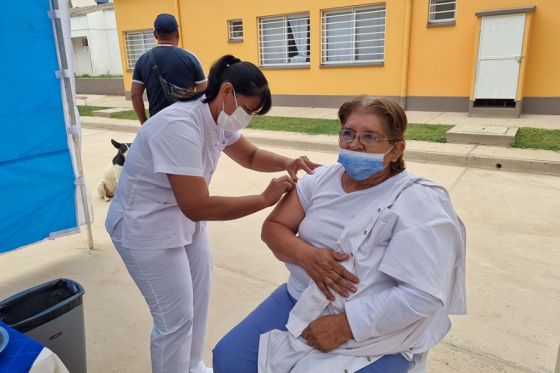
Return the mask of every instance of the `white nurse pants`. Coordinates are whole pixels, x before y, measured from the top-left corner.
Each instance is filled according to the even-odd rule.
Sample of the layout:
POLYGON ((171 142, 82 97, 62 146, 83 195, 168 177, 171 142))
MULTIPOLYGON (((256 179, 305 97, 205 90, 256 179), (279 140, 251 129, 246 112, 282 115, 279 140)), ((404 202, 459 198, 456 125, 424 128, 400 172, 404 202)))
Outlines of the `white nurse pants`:
POLYGON ((113 242, 133 279, 148 303, 153 320, 153 327, 151 335, 151 357, 153 373, 165 373, 186 372, 197 373, 206 372, 203 359, 211 280, 212 258, 205 226, 198 225, 191 244, 183 247, 165 249, 143 250, 123 247, 120 240, 120 223, 118 223, 112 238, 113 242))

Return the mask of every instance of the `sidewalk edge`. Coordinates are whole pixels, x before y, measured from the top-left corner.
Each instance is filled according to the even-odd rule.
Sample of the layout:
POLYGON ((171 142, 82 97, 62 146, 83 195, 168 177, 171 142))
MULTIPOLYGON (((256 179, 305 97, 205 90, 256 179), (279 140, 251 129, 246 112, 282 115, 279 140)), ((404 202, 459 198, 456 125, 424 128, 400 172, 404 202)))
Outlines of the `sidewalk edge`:
MULTIPOLYGON (((405 154, 405 160, 424 163, 430 163, 495 170, 500 171, 518 172, 560 176, 560 161, 516 158, 504 156, 496 156, 472 154, 468 152, 462 153, 451 153, 408 148, 405 154)), ((322 141, 312 141, 288 139, 283 139, 275 136, 272 130, 270 136, 256 135, 249 133, 245 133, 246 137, 256 144, 299 149, 311 151, 323 151, 336 153, 338 149, 337 143, 329 143, 322 141)), ((132 121, 114 120, 103 122, 96 120, 88 120, 87 117, 81 117, 82 128, 95 129, 103 129, 126 132, 135 132, 140 128, 138 124, 132 121)))

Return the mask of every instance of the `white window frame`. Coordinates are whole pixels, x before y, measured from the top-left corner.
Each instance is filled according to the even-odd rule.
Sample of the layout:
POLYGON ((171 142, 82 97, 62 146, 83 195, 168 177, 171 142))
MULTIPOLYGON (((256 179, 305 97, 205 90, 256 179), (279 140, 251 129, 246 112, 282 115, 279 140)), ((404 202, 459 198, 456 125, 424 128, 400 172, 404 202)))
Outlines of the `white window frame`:
POLYGON ((228 41, 231 42, 242 42, 244 37, 243 23, 242 19, 233 19, 227 21, 228 29, 228 41), (240 29, 236 29, 236 26, 240 27, 240 29))
POLYGON ((262 17, 258 18, 259 42, 259 62, 261 67, 306 67, 310 65, 310 18, 308 12, 278 16, 262 17), (290 21, 308 21, 302 26, 306 29, 300 28, 299 35, 305 35, 299 44, 294 34, 298 32, 292 28, 290 21), (299 48, 306 48, 305 55, 300 55, 299 48), (266 31, 273 31, 272 34, 266 35, 266 31), (275 41, 279 43, 275 46, 270 44, 275 41), (269 60, 282 60, 278 62, 269 62, 269 60), (273 26, 267 28, 267 24, 273 26), (291 40, 294 44, 289 44, 291 40), (267 37, 271 39, 266 41, 267 37), (288 30, 292 30, 291 34, 288 30))
POLYGON ((428 23, 430 24, 455 23, 456 19, 457 4, 457 0, 429 0, 428 23), (453 9, 442 9, 449 5, 453 5, 453 9), (441 16, 443 18, 437 18, 441 16), (445 16, 450 15, 452 16, 445 16))
POLYGON ((385 55, 386 17, 386 8, 385 4, 379 4, 377 5, 370 5, 327 10, 322 10, 321 21, 321 63, 326 66, 347 65, 383 64, 385 55), (383 23, 364 26, 356 26, 357 22, 362 22, 366 20, 356 20, 359 14, 371 14, 371 18, 367 20, 374 23, 383 23), (342 31, 344 31, 337 37, 349 39, 345 41, 336 41, 329 43, 329 32, 342 31), (370 51, 369 53, 359 53, 359 45, 365 42, 371 42, 381 44, 368 47, 361 47, 370 51), (350 19, 341 21, 336 20, 337 17, 350 17, 350 19), (359 58, 368 55, 372 55, 372 58, 359 58), (368 37, 364 40, 357 40, 359 37, 368 37), (360 33, 358 29, 365 29, 366 32, 360 33), (341 47, 334 44, 343 44, 347 44, 341 47), (345 27, 348 22, 351 27, 345 27), (343 54, 346 49, 349 53, 343 54), (338 23, 341 27, 336 29, 338 23), (337 51, 341 52, 337 56, 337 51), (329 55, 334 51, 334 55, 329 55), (377 57, 381 54, 381 58, 377 57))
POLYGON ((136 63, 139 57, 144 53, 152 48, 156 46, 155 39, 153 34, 153 30, 148 29, 146 30, 142 30, 128 31, 124 32, 125 52, 126 56, 127 68, 129 70, 133 70, 136 63))

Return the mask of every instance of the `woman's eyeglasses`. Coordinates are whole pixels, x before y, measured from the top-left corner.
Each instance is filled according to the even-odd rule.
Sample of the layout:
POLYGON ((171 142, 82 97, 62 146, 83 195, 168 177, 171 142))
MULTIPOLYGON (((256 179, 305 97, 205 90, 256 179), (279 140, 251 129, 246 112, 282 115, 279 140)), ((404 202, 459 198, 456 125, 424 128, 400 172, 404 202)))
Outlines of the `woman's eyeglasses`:
POLYGON ((342 129, 339 133, 339 138, 342 142, 349 143, 353 142, 357 136, 360 143, 365 146, 373 146, 380 142, 385 141, 391 141, 387 138, 382 138, 373 133, 367 132, 362 133, 358 133, 352 130, 346 129, 342 129))

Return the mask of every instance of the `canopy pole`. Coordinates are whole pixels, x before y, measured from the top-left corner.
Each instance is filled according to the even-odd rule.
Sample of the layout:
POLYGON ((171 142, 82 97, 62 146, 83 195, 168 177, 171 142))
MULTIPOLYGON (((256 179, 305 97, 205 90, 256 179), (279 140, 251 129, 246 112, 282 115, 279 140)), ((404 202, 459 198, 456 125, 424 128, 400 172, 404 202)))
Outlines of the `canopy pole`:
POLYGON ((556 366, 554 373, 560 373, 560 344, 559 347, 558 353, 557 357, 556 366))
MULTIPOLYGON (((74 97, 71 82, 72 77, 65 73, 69 68, 68 58, 66 51, 64 40, 64 35, 62 23, 62 19, 56 15, 60 10, 60 0, 49 0, 51 3, 51 8, 53 12, 52 20, 54 25, 55 36, 60 65, 60 79, 63 79, 64 95, 65 95, 70 131, 76 152, 75 157, 78 175, 77 183, 80 188, 85 220, 87 226, 88 244, 88 250, 91 251, 94 249, 89 207, 87 197, 87 191, 85 183, 81 154, 81 145, 79 129, 77 121, 74 97)), ((78 225, 80 225, 79 216, 78 218, 78 225)))

